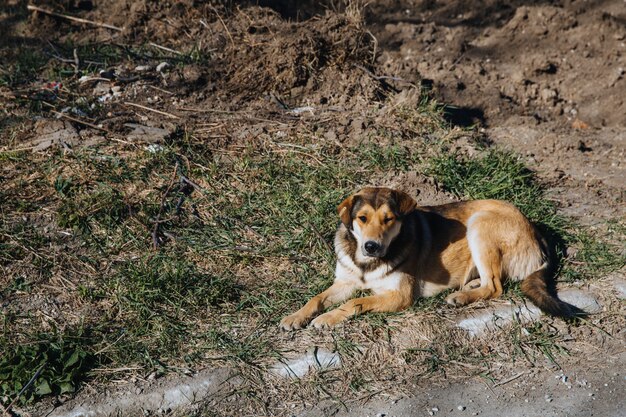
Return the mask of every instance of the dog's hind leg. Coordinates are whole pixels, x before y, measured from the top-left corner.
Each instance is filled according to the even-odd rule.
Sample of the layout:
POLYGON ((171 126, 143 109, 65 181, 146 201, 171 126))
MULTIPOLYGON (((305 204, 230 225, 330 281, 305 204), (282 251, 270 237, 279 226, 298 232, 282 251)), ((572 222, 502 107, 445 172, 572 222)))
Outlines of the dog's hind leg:
POLYGON ((491 219, 487 216, 481 216, 482 213, 477 213, 468 223, 467 238, 472 258, 480 277, 480 286, 476 288, 458 291, 453 293, 446 297, 446 301, 450 304, 459 306, 468 304, 481 299, 498 298, 502 293, 502 255, 497 243, 488 232, 493 226, 491 219))
POLYGON ((335 282, 333 285, 307 302, 301 309, 294 313, 283 318, 280 323, 279 327, 284 330, 291 330, 300 329, 306 326, 313 316, 317 315, 326 308, 333 304, 344 301, 352 295, 355 290, 355 284, 348 282, 335 282))

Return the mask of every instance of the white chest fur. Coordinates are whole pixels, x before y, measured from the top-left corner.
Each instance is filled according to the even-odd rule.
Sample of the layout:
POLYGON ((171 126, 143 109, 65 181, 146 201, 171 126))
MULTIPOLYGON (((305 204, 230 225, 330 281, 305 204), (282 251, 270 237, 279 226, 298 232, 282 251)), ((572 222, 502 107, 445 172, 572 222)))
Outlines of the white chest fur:
POLYGON ((387 265, 382 265, 372 271, 364 272, 353 262, 349 256, 345 255, 337 262, 335 281, 353 284, 358 289, 371 290, 375 293, 379 293, 392 290, 398 290, 402 276, 399 272, 390 272, 390 267, 387 265))

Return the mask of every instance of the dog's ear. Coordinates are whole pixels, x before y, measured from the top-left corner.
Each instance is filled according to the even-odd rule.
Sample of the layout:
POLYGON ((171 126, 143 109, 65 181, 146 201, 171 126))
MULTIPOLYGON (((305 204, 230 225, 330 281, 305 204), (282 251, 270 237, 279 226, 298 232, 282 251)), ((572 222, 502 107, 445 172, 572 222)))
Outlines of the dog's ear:
POLYGON ((394 196, 399 214, 403 216, 410 213, 417 207, 417 203, 411 196, 404 192, 396 190, 394 190, 394 196))
POLYGON ((356 195, 352 195, 347 198, 337 207, 337 211, 342 222, 348 229, 352 229, 352 208, 355 201, 356 195))

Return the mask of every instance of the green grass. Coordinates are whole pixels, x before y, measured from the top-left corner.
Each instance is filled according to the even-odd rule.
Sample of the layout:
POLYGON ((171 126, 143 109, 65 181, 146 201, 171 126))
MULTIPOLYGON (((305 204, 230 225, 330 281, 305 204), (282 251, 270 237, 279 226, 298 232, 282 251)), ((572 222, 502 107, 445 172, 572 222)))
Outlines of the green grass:
POLYGON ((496 149, 489 149, 483 154, 475 158, 471 158, 458 154, 444 154, 430 161, 429 174, 434 176, 443 186, 447 190, 462 199, 498 199, 510 202, 517 206, 531 221, 544 225, 554 232, 562 233, 568 225, 568 220, 558 213, 555 204, 544 196, 544 189, 537 180, 535 174, 525 166, 523 162, 514 154, 496 149))
POLYGON ((626 266, 626 252, 623 247, 620 247, 619 242, 623 242, 626 235, 626 229, 623 224, 612 222, 607 225, 607 232, 601 235, 597 232, 593 232, 583 228, 576 231, 570 239, 569 244, 576 249, 569 262, 565 264, 561 270, 560 276, 566 281, 574 281, 584 279, 591 279, 620 270, 626 266))
POLYGON ((545 323, 540 322, 536 322, 524 325, 516 321, 512 329, 507 331, 512 349, 512 359, 516 360, 521 357, 531 363, 537 362, 537 355, 542 355, 552 364, 560 368, 557 359, 560 356, 568 355, 568 350, 564 345, 562 340, 563 338, 557 329, 545 323))
MULTIPOLYGON (((80 322, 67 327, 74 331, 45 332, 43 321, 31 315, 14 321, 15 311, 6 311, 0 342, 11 354, 0 375, 19 365, 21 382, 35 374, 47 349, 51 351, 50 373, 43 375, 52 393, 76 387, 89 378, 104 378, 89 369, 137 368, 143 374, 213 363, 252 367, 282 355, 273 334, 277 321, 329 285, 333 278, 334 255, 331 245, 337 221, 336 205, 348 194, 388 173, 415 169, 421 157, 404 145, 366 146, 345 150, 329 145, 306 145, 296 139, 294 148, 252 146, 226 154, 200 147, 192 136, 184 132, 157 154, 138 150, 121 154, 109 154, 95 150, 77 151, 70 155, 53 153, 45 163, 33 163, 36 156, 25 154, 5 162, 28 168, 2 192, 12 202, 23 189, 34 186, 44 198, 41 203, 7 206, 2 214, 8 219, 38 213, 39 204, 45 204, 52 217, 46 234, 38 223, 19 221, 5 221, 0 242, 0 257, 5 267, 16 267, 36 251, 39 275, 18 274, 1 289, 3 297, 22 302, 52 276, 54 264, 89 273, 68 275, 77 284, 68 294, 71 304, 88 309, 80 322), (157 213, 162 212, 159 226, 160 246, 155 252, 151 236, 157 213), (186 188, 179 182, 182 175, 200 184, 200 189, 186 188), (70 363, 70 352, 80 352, 81 363, 70 363), (168 187, 177 163, 175 182, 168 187)), ((457 155, 440 155, 431 161, 430 172, 444 187, 462 198, 499 198, 512 201, 533 220, 545 222, 546 227, 562 231, 568 224, 545 197, 540 184, 514 155, 489 149, 481 157, 470 159, 457 155)), ((448 339, 406 351, 406 361, 426 375, 442 374, 464 360, 484 372, 488 355, 448 339)), ((516 356, 533 359, 538 352, 553 359, 563 353, 553 333, 527 328, 508 342, 516 356)), ((595 271, 618 267, 618 259, 601 251, 604 247, 588 237, 577 255, 595 271)), ((355 320, 373 340, 391 341, 390 315, 373 314, 355 320)), ((332 332, 334 348, 349 362, 362 355, 362 344, 351 335, 332 332)), ((445 294, 417 302, 413 311, 431 314, 441 308, 445 294)), ((363 370, 350 375, 350 390, 368 390, 373 377, 363 370)), ((48 390, 40 380, 20 401, 27 402, 48 390)), ((4 404, 16 396, 17 385, 6 389, 4 404)), ((576 273, 585 276, 592 272, 574 265, 576 273)), ((517 297, 518 288, 514 286, 507 291, 517 297)))
POLYGON ((48 62, 48 58, 44 55, 42 51, 31 47, 21 46, 10 52, 11 56, 8 60, 7 66, 3 65, 0 69, 0 86, 14 87, 34 80, 38 75, 41 70, 48 62))

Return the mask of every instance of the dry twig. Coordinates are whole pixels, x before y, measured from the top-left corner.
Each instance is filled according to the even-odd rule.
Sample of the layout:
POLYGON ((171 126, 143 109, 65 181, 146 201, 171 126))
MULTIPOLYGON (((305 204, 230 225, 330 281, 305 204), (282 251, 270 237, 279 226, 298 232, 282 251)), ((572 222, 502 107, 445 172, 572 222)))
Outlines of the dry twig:
POLYGON ((53 113, 59 116, 75 122, 92 128, 98 130, 111 134, 112 132, 108 131, 108 130, 88 122, 83 121, 79 119, 75 118, 63 113, 52 110, 52 114, 53 113))
POLYGON ((221 23, 225 30, 230 40, 231 44, 234 49, 235 45, 233 38, 224 21, 220 15, 218 11, 215 7, 211 5, 211 8, 215 13, 217 17, 221 23))
POLYGON ((158 49, 164 50, 164 51, 172 53, 179 55, 183 55, 182 53, 176 50, 162 46, 152 42, 151 42, 148 44, 158 49))
POLYGON ((513 381, 525 374, 525 372, 521 372, 511 377, 501 381, 493 385, 493 387, 495 387, 503 385, 513 381))
POLYGON ((29 381, 25 384, 17 395, 11 402, 8 406, 4 408, 4 412, 5 414, 11 416, 10 411, 12 407, 23 393, 32 385, 41 373, 46 365, 47 365, 47 362, 44 362, 35 373, 29 381))
POLYGON ((75 17, 58 13, 48 10, 32 5, 27 5, 28 10, 45 14, 55 17, 64 19, 79 23, 87 24, 95 26, 109 29, 118 31, 122 31, 125 29, 110 25, 105 23, 97 22, 85 19, 75 17))
POLYGON ((149 107, 134 103, 130 102, 124 102, 125 105, 128 105, 139 108, 169 117, 175 119, 180 119, 180 117, 173 114, 155 109, 149 107))

